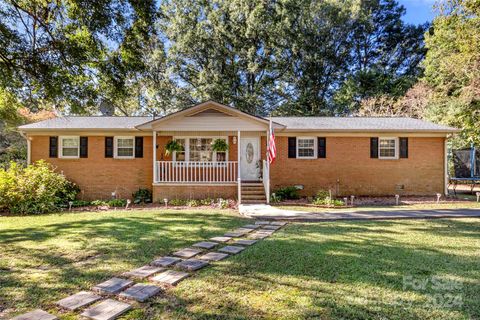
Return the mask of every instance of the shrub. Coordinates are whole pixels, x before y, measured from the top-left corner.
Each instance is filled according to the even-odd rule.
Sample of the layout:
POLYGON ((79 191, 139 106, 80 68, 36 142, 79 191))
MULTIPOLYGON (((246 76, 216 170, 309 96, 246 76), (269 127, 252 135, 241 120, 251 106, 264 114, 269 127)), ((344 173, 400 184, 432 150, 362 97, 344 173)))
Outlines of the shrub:
POLYGON ((298 189, 296 187, 292 186, 286 186, 288 187, 283 187, 275 191, 276 196, 282 200, 288 200, 299 199, 298 189))
POLYGON ((273 203, 277 203, 281 201, 281 199, 276 193, 272 193, 270 198, 270 202, 273 203))
POLYGON ((342 200, 332 199, 328 196, 327 198, 323 199, 321 199, 317 198, 313 200, 313 204, 315 205, 319 205, 338 206, 343 206, 345 205, 343 201, 342 200))
POLYGON ((186 201, 186 205, 190 207, 198 207, 202 204, 201 203, 199 200, 193 199, 189 199, 191 200, 186 201))
POLYGON ((213 204, 214 202, 214 200, 210 198, 208 198, 200 200, 201 205, 205 206, 209 206, 213 204))
POLYGON ((145 203, 151 203, 152 201, 152 192, 148 189, 143 189, 141 188, 131 195, 133 196, 134 201, 132 201, 136 204, 145 203))
POLYGON ((111 200, 110 200, 106 203, 111 207, 125 207, 127 204, 127 200, 125 199, 113 199, 111 200))
POLYGON ((106 206, 109 204, 105 201, 101 200, 95 200, 91 202, 91 205, 94 206, 106 206))
POLYGON ((319 190, 316 195, 315 198, 316 199, 320 200, 324 200, 328 198, 330 198, 330 192, 326 190, 319 190))
POLYGON ((89 206, 91 203, 89 201, 81 200, 74 200, 72 204, 72 207, 82 207, 89 206))
POLYGON ((78 186, 68 181, 65 176, 54 171, 53 167, 44 161, 39 161, 34 164, 24 167, 12 162, 8 169, 0 169, 0 209, 5 210, 15 214, 38 214, 56 211, 62 205, 68 205, 68 202, 74 200, 79 190, 78 186))
POLYGON ((185 206, 187 202, 186 200, 182 199, 172 199, 169 201, 169 205, 176 206, 185 206))

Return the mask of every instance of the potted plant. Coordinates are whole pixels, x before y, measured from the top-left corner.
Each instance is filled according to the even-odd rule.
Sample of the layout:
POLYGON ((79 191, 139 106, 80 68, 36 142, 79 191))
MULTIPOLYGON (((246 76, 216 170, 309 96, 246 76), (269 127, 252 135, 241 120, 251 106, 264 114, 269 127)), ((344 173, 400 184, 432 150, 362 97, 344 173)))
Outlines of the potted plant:
POLYGON ((226 159, 226 151, 228 151, 229 147, 225 139, 214 139, 216 140, 212 141, 212 150, 216 152, 217 152, 217 161, 225 161, 226 159))
POLYGON ((173 152, 178 151, 183 151, 184 149, 184 148, 181 144, 174 140, 170 140, 165 146, 165 155, 168 156, 172 154, 173 152))
POLYGON ((225 139, 215 139, 212 143, 212 150, 218 152, 224 152, 228 151, 229 147, 225 139))

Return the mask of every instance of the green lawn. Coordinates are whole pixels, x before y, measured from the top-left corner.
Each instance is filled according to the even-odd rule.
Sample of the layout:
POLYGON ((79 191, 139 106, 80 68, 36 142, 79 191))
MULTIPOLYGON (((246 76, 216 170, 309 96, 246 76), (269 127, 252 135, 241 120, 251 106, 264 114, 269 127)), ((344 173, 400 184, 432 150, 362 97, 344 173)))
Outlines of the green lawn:
MULTIPOLYGON (((475 319, 480 317, 480 219, 446 219, 442 220, 418 220, 334 222, 290 225, 238 255, 215 264, 126 315, 124 319, 309 319, 475 319), (453 281, 452 291, 437 289, 429 281, 425 289, 404 287, 404 276, 419 281, 432 280, 453 281), (449 305, 453 297, 456 304, 449 305)), ((163 210, 52 215, 36 217, 0 217, 0 247, 2 258, 0 268, 0 305, 8 310, 3 314, 8 319, 13 310, 24 311, 39 307, 55 312, 52 302, 78 290, 83 290, 104 279, 148 262, 154 257, 241 225, 246 222, 230 211, 167 211, 163 210)), ((76 319, 73 313, 61 315, 61 319, 76 319)))

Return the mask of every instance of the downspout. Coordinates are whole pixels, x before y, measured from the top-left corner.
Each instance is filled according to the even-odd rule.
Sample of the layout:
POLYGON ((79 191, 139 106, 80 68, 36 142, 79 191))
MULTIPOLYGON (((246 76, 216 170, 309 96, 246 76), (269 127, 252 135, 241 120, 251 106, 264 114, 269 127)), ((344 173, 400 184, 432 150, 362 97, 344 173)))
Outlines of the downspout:
POLYGON ((448 186, 449 182, 448 167, 448 149, 447 145, 448 135, 447 135, 444 140, 444 192, 445 196, 448 196, 448 186))
POLYGON ((20 135, 26 139, 27 145, 27 165, 30 165, 31 163, 31 138, 28 137, 24 132, 20 131, 19 130, 20 135))

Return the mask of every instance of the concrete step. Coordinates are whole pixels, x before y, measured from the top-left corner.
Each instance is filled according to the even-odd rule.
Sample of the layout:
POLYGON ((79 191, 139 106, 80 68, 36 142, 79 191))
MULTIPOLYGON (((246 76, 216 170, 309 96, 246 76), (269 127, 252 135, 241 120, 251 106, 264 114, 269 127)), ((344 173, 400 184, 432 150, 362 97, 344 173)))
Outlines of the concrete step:
POLYGON ((242 199, 242 204, 265 204, 266 202, 266 200, 246 200, 242 199))
POLYGON ((242 200, 266 200, 266 199, 265 195, 242 195, 242 200))
POLYGON ((242 194, 245 195, 264 195, 264 190, 242 190, 242 194))
POLYGON ((241 186, 248 186, 259 187, 263 187, 263 183, 261 182, 243 182, 242 181, 241 186))

